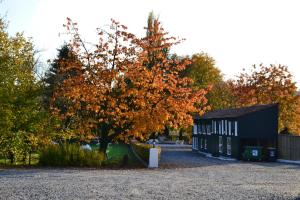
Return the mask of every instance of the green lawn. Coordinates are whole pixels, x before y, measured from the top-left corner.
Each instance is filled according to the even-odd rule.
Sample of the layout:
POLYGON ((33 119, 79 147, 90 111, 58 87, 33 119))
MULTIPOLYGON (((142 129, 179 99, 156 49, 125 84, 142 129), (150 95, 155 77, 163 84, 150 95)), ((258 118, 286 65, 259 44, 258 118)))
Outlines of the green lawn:
POLYGON ((130 148, 130 145, 124 144, 112 144, 110 145, 109 145, 106 152, 107 152, 107 164, 113 166, 118 166, 122 165, 123 161, 125 155, 128 155, 128 166, 137 167, 143 166, 142 165, 132 152, 130 148))

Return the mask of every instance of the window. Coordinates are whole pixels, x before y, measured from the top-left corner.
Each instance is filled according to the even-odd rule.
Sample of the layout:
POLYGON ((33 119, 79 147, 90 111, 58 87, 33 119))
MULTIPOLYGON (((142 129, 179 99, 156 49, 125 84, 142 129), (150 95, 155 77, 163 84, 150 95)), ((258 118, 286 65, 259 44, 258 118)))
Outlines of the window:
POLYGON ((231 121, 229 121, 228 124, 228 134, 231 135, 232 134, 231 129, 231 121))
POLYGON ((222 123, 221 128, 221 134, 223 135, 225 131, 224 130, 224 120, 222 120, 222 121, 221 125, 222 123))
POLYGON ((234 133, 236 137, 238 134, 238 129, 237 131, 238 127, 237 121, 235 121, 235 128, 234 128, 235 130, 234 133))
POLYGON ((199 123, 197 127, 198 131, 197 129, 199 135, 200 133, 201 135, 201 125, 199 123))
POLYGON ((204 149, 207 150, 207 139, 204 139, 204 149))
POLYGON ((193 133, 196 134, 197 134, 197 124, 194 124, 194 125, 193 129, 194 127, 193 133))
POLYGON ((216 123, 218 122, 214 121, 213 122, 213 131, 215 135, 217 132, 217 128, 216 123))
POLYGON ((209 136, 212 132, 212 128, 210 124, 207 124, 206 126, 207 134, 209 134, 209 136))
POLYGON ((223 153, 223 141, 222 136, 219 136, 219 153, 223 153))
POLYGON ((200 148, 203 149, 203 138, 201 138, 200 141, 200 148))
POLYGON ((192 147, 194 150, 198 150, 198 138, 197 137, 193 137, 192 142, 192 147))
POLYGON ((193 137, 192 140, 192 148, 195 149, 195 137, 193 137))
POLYGON ((231 137, 227 137, 227 155, 231 155, 231 137))
POLYGON ((235 135, 235 127, 234 122, 232 122, 231 131, 231 135, 235 135))

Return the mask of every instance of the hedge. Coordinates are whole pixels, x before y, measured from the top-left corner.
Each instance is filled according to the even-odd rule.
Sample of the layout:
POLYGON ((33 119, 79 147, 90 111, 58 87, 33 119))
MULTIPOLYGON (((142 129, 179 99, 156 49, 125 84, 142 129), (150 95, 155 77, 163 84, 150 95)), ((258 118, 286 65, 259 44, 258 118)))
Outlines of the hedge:
MULTIPOLYGON (((145 144, 136 142, 131 142, 131 145, 133 150, 142 160, 148 164, 149 162, 150 148, 153 148, 153 145, 149 144, 145 144)), ((160 160, 161 151, 161 147, 157 146, 156 147, 158 150, 158 159, 160 160)))
POLYGON ((79 144, 66 144, 64 145, 53 145, 47 146, 41 150, 40 155, 39 164, 43 166, 49 166, 66 167, 70 166, 77 167, 100 167, 102 163, 104 160, 104 154, 103 154, 96 150, 92 150, 92 151, 82 149, 79 144))

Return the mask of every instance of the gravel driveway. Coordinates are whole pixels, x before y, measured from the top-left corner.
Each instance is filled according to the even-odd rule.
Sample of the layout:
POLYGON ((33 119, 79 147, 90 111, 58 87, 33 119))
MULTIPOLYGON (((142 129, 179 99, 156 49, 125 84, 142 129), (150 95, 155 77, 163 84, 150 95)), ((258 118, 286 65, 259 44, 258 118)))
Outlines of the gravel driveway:
POLYGON ((228 199, 232 200, 237 199, 300 199, 300 166, 274 163, 250 163, 226 161, 221 161, 210 158, 205 158, 186 149, 163 149, 161 164, 161 168, 153 170, 147 169, 123 170, 55 169, 23 169, 0 170, 0 199, 228 199))

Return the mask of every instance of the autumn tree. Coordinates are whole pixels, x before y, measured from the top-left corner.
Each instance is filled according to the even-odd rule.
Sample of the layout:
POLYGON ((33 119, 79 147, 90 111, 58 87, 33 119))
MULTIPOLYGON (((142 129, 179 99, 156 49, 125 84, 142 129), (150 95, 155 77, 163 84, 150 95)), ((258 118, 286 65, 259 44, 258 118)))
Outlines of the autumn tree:
POLYGON ((170 48, 177 42, 173 37, 166 37, 164 32, 146 36, 140 39, 133 34, 128 32, 126 27, 113 20, 109 31, 99 30, 98 34, 99 38, 99 42, 95 44, 93 51, 88 51, 87 45, 82 40, 78 32, 76 24, 69 19, 66 26, 73 36, 72 45, 72 50, 80 60, 80 62, 67 62, 63 73, 69 70, 75 70, 83 72, 65 80, 63 85, 55 91, 56 96, 64 96, 69 102, 67 112, 63 114, 59 109, 53 109, 62 117, 71 116, 73 121, 76 125, 79 134, 95 134, 101 138, 100 149, 105 150, 108 143, 114 140, 128 141, 129 138, 147 139, 150 133, 162 131, 165 126, 176 128, 189 125, 193 123, 191 113, 196 112, 203 112, 206 100, 204 96, 206 92, 205 90, 195 90, 188 86, 193 82, 188 78, 180 78, 179 73, 184 70, 189 61, 187 60, 180 61, 176 60, 166 59, 163 54, 163 49, 170 48), (153 55, 162 60, 153 62, 150 55, 153 55), (196 109, 195 103, 202 104, 202 108, 196 109), (149 41, 160 44, 155 47, 149 41))
POLYGON ((146 63, 145 61, 146 66, 151 69, 152 67, 158 63, 161 63, 164 59, 168 59, 168 55, 170 47, 164 45, 163 41, 166 34, 157 16, 155 16, 153 12, 150 12, 148 17, 146 29, 146 34, 145 41, 151 49, 152 50, 147 52, 148 58, 146 63))
POLYGON ((245 72, 241 73, 233 86, 232 91, 236 97, 237 106, 246 106, 260 104, 279 103, 279 131, 287 127, 290 131, 294 131, 297 125, 295 120, 297 116, 295 112, 297 108, 297 94, 296 96, 297 89, 294 81, 293 81, 291 73, 288 70, 288 66, 279 65, 275 65, 265 66, 261 64, 259 66, 253 65, 252 69, 249 73, 245 72))
POLYGON ((295 119, 296 123, 296 127, 295 134, 300 135, 300 91, 298 91, 297 96, 298 102, 298 106, 296 112, 296 121, 295 119))

